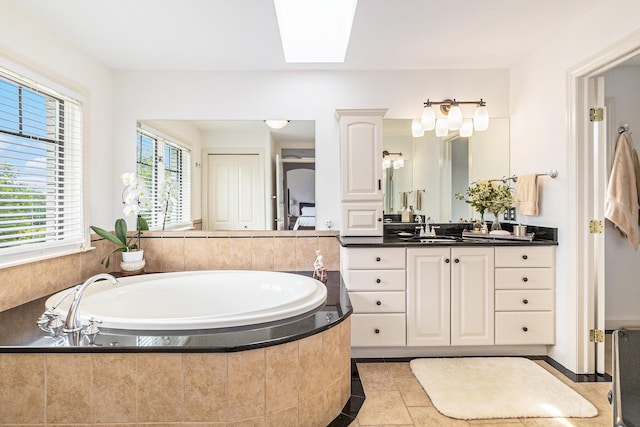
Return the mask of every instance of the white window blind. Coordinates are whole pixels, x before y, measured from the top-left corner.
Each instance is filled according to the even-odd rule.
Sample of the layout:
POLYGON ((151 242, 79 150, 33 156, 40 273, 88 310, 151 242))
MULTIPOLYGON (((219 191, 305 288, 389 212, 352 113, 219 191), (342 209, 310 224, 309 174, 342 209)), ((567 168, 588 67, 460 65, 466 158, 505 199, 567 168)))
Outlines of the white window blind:
POLYGON ((177 229, 192 226, 191 212, 190 151, 186 148, 151 130, 139 128, 137 136, 137 164, 136 175, 143 180, 151 196, 150 209, 140 211, 148 224, 150 230, 177 229), (162 200, 166 199, 167 182, 173 182, 175 191, 173 201, 168 208, 162 200))
POLYGON ((52 249, 65 250, 79 249, 85 241, 82 182, 82 111, 80 102, 37 83, 0 68, 0 264, 11 256, 14 263, 16 256, 28 257, 27 253, 35 251, 40 258, 52 249))

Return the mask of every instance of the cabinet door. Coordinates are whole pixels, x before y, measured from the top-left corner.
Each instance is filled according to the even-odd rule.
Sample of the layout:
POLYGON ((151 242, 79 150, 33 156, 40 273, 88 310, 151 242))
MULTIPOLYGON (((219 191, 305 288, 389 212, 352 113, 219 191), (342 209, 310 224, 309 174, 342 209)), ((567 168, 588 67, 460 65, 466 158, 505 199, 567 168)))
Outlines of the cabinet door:
POLYGON ((494 248, 451 248, 451 345, 494 345, 494 248))
POLYGON ((381 161, 382 157, 382 116, 344 116, 340 118, 341 136, 342 201, 382 201, 381 177, 382 173, 381 161))
POLYGON ((346 203, 342 202, 342 219, 343 223, 341 231, 341 234, 345 236, 383 236, 383 203, 364 203, 366 202, 346 203))
POLYGON ((420 249, 407 249, 407 346, 445 346, 450 344, 450 248, 420 248, 420 249))

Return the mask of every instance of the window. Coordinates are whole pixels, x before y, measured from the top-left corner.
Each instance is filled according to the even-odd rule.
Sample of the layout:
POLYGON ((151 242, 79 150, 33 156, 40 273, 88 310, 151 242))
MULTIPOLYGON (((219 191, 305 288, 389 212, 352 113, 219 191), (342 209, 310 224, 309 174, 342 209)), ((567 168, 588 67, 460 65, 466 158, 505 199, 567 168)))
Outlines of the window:
POLYGON ((78 100, 62 95, 47 87, 0 68, 0 265, 5 266, 40 258, 76 251, 85 243, 85 235, 82 190, 82 117, 81 104, 78 100))
POLYGON ((150 209, 140 211, 148 224, 150 230, 178 229, 191 226, 190 196, 191 192, 190 177, 190 151, 184 147, 166 138, 151 130, 139 128, 137 135, 137 160, 136 175, 143 180, 151 196, 150 209), (164 202, 167 198, 168 186, 170 182, 173 186, 172 202, 168 207, 164 202))

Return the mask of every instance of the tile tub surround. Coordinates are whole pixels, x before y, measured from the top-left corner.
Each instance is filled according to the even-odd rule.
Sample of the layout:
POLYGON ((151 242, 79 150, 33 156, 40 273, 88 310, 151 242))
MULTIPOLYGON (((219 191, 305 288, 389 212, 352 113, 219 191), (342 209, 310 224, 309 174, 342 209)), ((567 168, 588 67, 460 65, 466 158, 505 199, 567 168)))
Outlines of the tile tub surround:
MULTIPOLYGON (((158 272, 194 270, 235 269, 283 271, 310 271, 316 256, 314 251, 321 250, 327 270, 339 270, 339 245, 336 231, 306 230, 302 231, 261 231, 217 232, 196 231, 178 232, 144 232, 141 245, 145 252, 146 265, 144 270, 158 272)), ((0 312, 72 286, 98 273, 107 272, 100 260, 111 248, 111 243, 93 235, 91 244, 95 249, 80 253, 7 268, 0 268, 0 312)), ((119 269, 120 256, 112 257, 111 270, 119 269)))

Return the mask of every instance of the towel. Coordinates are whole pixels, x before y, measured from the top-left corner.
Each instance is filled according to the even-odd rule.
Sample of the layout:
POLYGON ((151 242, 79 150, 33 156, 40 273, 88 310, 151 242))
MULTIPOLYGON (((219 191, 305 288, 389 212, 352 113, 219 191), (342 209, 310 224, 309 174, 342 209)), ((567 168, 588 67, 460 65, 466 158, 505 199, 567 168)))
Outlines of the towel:
POLYGON ((419 211, 417 210, 422 210, 422 194, 421 196, 422 190, 416 190, 414 196, 414 210, 419 211))
POLYGON ((631 138, 628 132, 623 132, 619 137, 616 146, 611 174, 609 180, 605 205, 605 217, 613 223, 629 241, 633 248, 637 251, 639 243, 638 225, 639 217, 638 211, 639 207, 634 161, 635 151, 632 144, 631 138))
POLYGON ((537 176, 536 174, 528 174, 526 175, 522 175, 518 177, 517 186, 517 195, 516 200, 519 213, 523 215, 533 216, 537 216, 539 211, 538 208, 538 199, 537 176))

